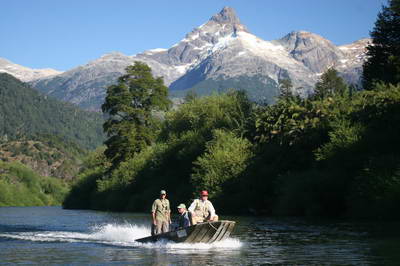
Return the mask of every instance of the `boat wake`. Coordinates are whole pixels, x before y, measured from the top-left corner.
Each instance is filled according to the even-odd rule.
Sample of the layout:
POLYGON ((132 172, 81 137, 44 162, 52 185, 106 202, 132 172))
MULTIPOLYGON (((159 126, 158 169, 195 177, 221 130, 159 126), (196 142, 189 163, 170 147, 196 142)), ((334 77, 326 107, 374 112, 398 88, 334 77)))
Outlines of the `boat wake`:
POLYGON ((160 241, 153 243, 139 243, 134 240, 145 237, 150 235, 150 227, 134 225, 128 224, 108 224, 95 226, 91 228, 89 232, 78 232, 56 231, 22 232, 18 232, 0 233, 0 238, 17 239, 22 240, 42 242, 65 242, 98 243, 116 246, 129 247, 139 247, 153 249, 175 249, 190 250, 194 249, 198 250, 223 249, 238 249, 243 245, 238 239, 232 238, 210 244, 202 243, 188 244, 190 243, 177 243, 165 241, 160 241))

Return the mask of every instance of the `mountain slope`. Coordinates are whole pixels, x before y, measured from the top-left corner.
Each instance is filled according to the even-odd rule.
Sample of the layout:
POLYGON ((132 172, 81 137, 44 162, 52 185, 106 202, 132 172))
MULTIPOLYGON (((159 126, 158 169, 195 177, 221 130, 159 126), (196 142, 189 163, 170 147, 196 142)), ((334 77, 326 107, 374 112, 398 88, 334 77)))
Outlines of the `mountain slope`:
POLYGON ((368 43, 369 39, 361 40, 350 45, 337 46, 317 34, 303 31, 293 32, 278 40, 265 41, 250 33, 248 29, 242 24, 232 8, 224 7, 221 12, 211 17, 209 21, 190 32, 180 41, 168 49, 154 49, 132 56, 115 53, 108 54, 83 66, 78 67, 56 76, 37 80, 32 83, 34 87, 48 94, 69 102, 75 103, 87 109, 98 110, 104 99, 106 87, 115 82, 118 76, 124 73, 124 68, 137 60, 146 63, 152 68, 154 76, 162 76, 169 87, 173 96, 180 96, 191 90, 197 91, 201 94, 208 93, 213 90, 223 90, 229 87, 246 90, 251 97, 271 102, 278 93, 278 83, 280 79, 291 78, 297 93, 304 95, 308 94, 322 73, 330 67, 336 67, 341 74, 351 83, 359 83, 360 72, 365 56, 365 47, 368 43))
POLYGON ((78 108, 68 103, 63 103, 42 95, 38 92, 7 73, 0 73, 0 141, 18 139, 22 137, 30 138, 45 134, 58 136, 68 141, 74 142, 86 148, 94 148, 100 145, 104 138, 102 128, 103 120, 101 114, 81 110, 78 108))
POLYGON ((34 140, 23 140, 9 141, 4 143, 0 143, 0 161, 9 162, 19 162, 29 167, 41 176, 54 177, 66 180, 71 180, 77 175, 82 165, 83 158, 87 153, 87 152, 70 142, 68 143, 53 136, 43 136, 34 140))

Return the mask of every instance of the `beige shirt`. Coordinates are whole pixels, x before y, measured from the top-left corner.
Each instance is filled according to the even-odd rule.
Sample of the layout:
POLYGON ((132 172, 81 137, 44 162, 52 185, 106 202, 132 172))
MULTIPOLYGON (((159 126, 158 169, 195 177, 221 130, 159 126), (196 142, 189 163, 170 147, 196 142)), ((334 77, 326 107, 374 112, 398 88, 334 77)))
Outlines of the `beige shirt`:
POLYGON ((152 209, 152 213, 155 213, 156 220, 163 221, 168 221, 169 219, 170 208, 170 204, 168 199, 157 199, 153 202, 152 209))

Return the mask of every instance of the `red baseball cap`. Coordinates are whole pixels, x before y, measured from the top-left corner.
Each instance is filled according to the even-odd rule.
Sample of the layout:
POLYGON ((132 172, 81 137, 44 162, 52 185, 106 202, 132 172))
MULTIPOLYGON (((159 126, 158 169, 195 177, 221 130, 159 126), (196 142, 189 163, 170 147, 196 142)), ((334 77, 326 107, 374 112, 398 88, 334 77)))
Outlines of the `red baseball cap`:
POLYGON ((200 195, 203 196, 208 196, 208 191, 204 190, 202 191, 201 191, 200 195))

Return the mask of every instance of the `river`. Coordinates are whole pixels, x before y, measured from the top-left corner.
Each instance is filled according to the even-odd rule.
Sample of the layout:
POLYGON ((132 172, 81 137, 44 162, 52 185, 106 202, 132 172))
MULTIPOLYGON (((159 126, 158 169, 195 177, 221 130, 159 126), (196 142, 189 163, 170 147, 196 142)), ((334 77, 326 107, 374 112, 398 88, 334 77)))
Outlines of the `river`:
POLYGON ((179 244, 164 242, 152 244, 141 244, 133 240, 150 234, 149 214, 137 213, 116 213, 82 210, 64 210, 59 207, 2 207, 0 211, 0 264, 125 264, 148 265, 256 265, 264 264, 311 265, 331 264, 338 265, 393 265, 400 264, 400 237, 389 228, 397 228, 396 224, 350 222, 327 220, 308 220, 300 218, 240 217, 223 217, 221 218, 238 221, 232 237, 220 243, 208 244, 179 244))

